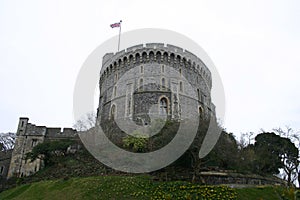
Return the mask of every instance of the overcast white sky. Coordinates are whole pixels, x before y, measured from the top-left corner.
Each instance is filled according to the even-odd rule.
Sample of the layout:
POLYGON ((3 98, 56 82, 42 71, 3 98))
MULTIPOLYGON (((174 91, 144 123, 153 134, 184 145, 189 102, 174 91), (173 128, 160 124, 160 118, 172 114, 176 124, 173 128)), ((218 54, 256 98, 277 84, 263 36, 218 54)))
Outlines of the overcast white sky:
POLYGON ((0 132, 16 131, 18 118, 22 116, 28 116, 31 122, 40 125, 63 127, 71 127, 73 123, 73 92, 76 78, 81 66, 90 53, 100 44, 118 33, 118 29, 111 29, 109 25, 122 19, 122 31, 127 31, 143 28, 160 28, 172 30, 185 35, 199 44, 208 54, 215 64, 221 76, 225 90, 226 100, 226 115, 224 125, 227 130, 238 135, 243 132, 257 132, 262 128, 267 130, 288 125, 300 131, 300 94, 299 90, 300 82, 299 76, 300 72, 300 1, 278 1, 274 0, 266 1, 253 0, 245 1, 237 0, 217 1, 213 0, 201 1, 158 1, 154 0, 150 1, 73 1, 27 1, 1 0, 0 6, 0 132))

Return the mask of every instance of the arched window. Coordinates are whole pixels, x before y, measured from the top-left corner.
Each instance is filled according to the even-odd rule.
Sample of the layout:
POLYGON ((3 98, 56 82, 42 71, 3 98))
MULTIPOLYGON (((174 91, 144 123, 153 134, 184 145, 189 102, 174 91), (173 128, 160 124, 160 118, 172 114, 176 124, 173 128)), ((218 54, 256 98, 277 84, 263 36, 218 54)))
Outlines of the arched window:
POLYGON ((143 52, 142 57, 143 62, 146 63, 147 61, 147 53, 145 52, 143 52))
POLYGON ((114 119, 116 115, 116 106, 114 105, 112 105, 110 115, 111 113, 111 117, 109 118, 114 119))
POLYGON ((129 62, 132 66, 134 60, 134 56, 132 55, 130 55, 129 58, 129 62))
POLYGON ((191 60, 188 60, 187 65, 188 68, 191 68, 192 66, 191 60))
POLYGON ((199 89, 197 89, 198 100, 200 101, 201 99, 201 94, 199 89))
POLYGON ((168 103, 167 98, 164 97, 160 99, 160 105, 159 103, 160 107, 159 106, 160 110, 159 108, 159 114, 162 115, 167 115, 168 111, 168 103))
POLYGON ((166 51, 163 55, 163 59, 164 63, 167 63, 168 61, 168 53, 166 51))
POLYGON ((179 66, 181 61, 181 56, 177 55, 176 60, 177 65, 179 66))
POLYGON ((140 62, 140 54, 138 52, 135 56, 136 62, 138 65, 140 62))
MULTIPOLYGON (((113 70, 113 66, 111 64, 110 67, 110 72, 109 70, 110 74, 113 70)), ((116 67, 116 62, 114 62, 114 67, 115 65, 116 67)))
POLYGON ((200 118, 203 118, 203 109, 200 105, 198 109, 200 118))
POLYGON ((175 57, 174 53, 171 53, 170 57, 170 61, 173 65, 175 58, 175 57))
POLYGON ((124 66, 126 66, 127 62, 127 57, 125 57, 124 56, 123 61, 124 66))
POLYGON ((154 52, 152 50, 149 54, 149 58, 150 62, 153 62, 154 58, 154 52))
POLYGON ((156 54, 156 59, 158 63, 161 63, 161 52, 158 51, 156 54))
POLYGON ((184 58, 182 60, 184 68, 185 67, 187 67, 186 58, 184 58))

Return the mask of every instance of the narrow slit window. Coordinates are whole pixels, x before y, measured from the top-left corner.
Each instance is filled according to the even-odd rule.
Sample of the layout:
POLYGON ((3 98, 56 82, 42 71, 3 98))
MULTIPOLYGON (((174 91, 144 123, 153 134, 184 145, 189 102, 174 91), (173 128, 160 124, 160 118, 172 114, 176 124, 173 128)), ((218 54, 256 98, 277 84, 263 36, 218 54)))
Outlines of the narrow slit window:
POLYGON ((143 90, 143 78, 141 78, 139 84, 139 89, 142 90, 143 90))
POLYGON ((140 73, 143 74, 144 72, 144 67, 142 65, 140 68, 140 73))
POLYGON ((115 86, 114 89, 114 97, 116 97, 117 93, 117 86, 115 86))
POLYGON ((180 92, 183 92, 183 83, 181 81, 179 84, 179 88, 180 92))
POLYGON ((111 108, 111 119, 114 120, 116 116, 116 107, 114 104, 111 108))
POLYGON ((0 174, 3 174, 4 170, 4 166, 1 166, 0 169, 0 174))
POLYGON ((166 85, 165 84, 165 78, 163 78, 161 79, 162 89, 165 89, 166 85))

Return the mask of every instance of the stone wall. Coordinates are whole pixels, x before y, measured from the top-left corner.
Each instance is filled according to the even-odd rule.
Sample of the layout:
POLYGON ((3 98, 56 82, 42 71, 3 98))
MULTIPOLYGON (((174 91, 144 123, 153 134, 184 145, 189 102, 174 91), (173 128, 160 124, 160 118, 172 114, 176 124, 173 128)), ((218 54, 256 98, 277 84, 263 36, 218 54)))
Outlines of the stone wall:
POLYGON ((0 151, 0 192, 5 189, 6 185, 6 180, 10 164, 12 154, 12 150, 8 150, 6 151, 0 151))
POLYGON ((12 150, 8 150, 6 151, 0 151, 0 180, 4 178, 6 179, 7 176, 10 163, 12 154, 12 150))
POLYGON ((245 175, 237 173, 233 173, 215 172, 202 172, 198 178, 199 181, 205 184, 214 185, 224 184, 241 186, 244 185, 287 185, 286 181, 276 177, 264 177, 256 175, 245 175))
POLYGON ((155 172, 152 174, 155 180, 159 180, 168 181, 172 180, 173 181, 177 180, 190 181, 192 180, 198 183, 206 185, 228 185, 232 187, 247 187, 263 185, 276 185, 287 186, 287 182, 275 176, 265 177, 253 174, 243 174, 234 172, 224 171, 206 171, 200 172, 200 174, 194 177, 194 174, 190 171, 183 170, 179 170, 175 173, 165 172, 155 172))

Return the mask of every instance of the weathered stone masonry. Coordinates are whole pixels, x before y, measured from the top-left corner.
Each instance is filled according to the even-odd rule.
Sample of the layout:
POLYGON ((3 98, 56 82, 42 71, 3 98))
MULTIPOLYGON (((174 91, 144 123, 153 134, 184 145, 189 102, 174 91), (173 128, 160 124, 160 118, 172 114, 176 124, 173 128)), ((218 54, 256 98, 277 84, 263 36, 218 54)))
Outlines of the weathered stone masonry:
POLYGON ((34 146, 45 141, 53 140, 66 139, 75 139, 77 136, 76 130, 69 128, 64 128, 62 131, 61 128, 48 128, 45 126, 37 126, 27 122, 30 120, 27 118, 20 118, 17 131, 17 135, 16 139, 15 146, 12 153, 10 164, 7 177, 9 178, 14 177, 19 177, 28 176, 35 173, 43 167, 43 160, 37 159, 32 162, 26 159, 26 154, 32 150, 34 146))
POLYGON ((0 151, 0 180, 2 179, 6 179, 7 176, 10 163, 11 160, 12 150, 8 150, 6 151, 0 151))
POLYGON ((139 45, 128 48, 115 54, 109 52, 104 56, 100 76, 100 92, 99 105, 97 115, 97 122, 100 123, 112 118, 118 118, 134 120, 142 125, 146 125, 150 122, 149 115, 154 114, 158 115, 163 114, 167 115, 169 119, 183 119, 189 116, 181 116, 182 110, 189 112, 196 111, 205 116, 215 116, 215 107, 211 100, 211 89, 212 85, 211 72, 200 59, 190 52, 179 47, 157 43, 150 43, 152 44, 139 45), (191 91, 188 91, 187 83, 191 85, 196 96, 191 96, 191 91), (198 107, 192 106, 196 103, 198 107))

